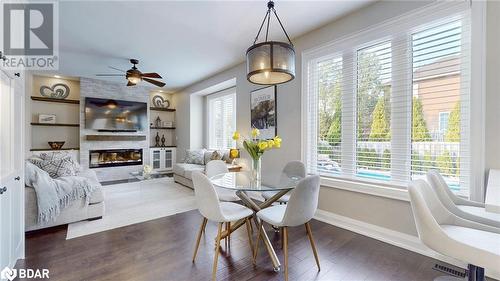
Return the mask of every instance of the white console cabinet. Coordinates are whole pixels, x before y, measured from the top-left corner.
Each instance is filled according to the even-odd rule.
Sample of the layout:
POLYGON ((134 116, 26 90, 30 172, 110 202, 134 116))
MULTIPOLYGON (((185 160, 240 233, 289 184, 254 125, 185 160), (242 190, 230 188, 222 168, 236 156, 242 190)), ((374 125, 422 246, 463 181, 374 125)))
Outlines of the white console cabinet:
POLYGON ((176 148, 170 147, 160 147, 156 148, 150 148, 150 165, 152 166, 153 170, 172 170, 175 163, 176 155, 175 156, 176 150, 176 148))

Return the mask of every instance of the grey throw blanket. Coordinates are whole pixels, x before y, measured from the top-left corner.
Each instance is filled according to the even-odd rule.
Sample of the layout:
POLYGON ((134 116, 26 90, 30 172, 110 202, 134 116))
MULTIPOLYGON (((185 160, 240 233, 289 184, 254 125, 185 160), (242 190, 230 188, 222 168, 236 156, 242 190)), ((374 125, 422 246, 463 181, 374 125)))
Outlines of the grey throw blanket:
POLYGON ((56 179, 51 178, 48 173, 42 170, 30 162, 26 161, 25 176, 26 185, 31 186, 35 189, 37 198, 38 212, 38 223, 45 223, 56 220, 56 218, 64 208, 74 201, 84 198, 88 201, 92 192, 100 186, 92 183, 88 178, 79 176, 71 176, 55 178, 56 179))

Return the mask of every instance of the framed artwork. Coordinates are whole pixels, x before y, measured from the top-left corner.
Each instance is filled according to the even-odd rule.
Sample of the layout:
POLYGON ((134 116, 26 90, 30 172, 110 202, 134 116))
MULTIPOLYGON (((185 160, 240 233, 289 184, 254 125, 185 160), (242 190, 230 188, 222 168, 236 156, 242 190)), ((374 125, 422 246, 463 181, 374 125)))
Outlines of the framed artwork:
POLYGON ((39 114, 38 119, 39 119, 39 123, 48 124, 55 124, 56 122, 56 115, 52 114, 39 114))
POLYGON ((277 135, 277 114, 276 95, 277 89, 276 85, 258 89, 251 92, 251 127, 259 129, 261 139, 271 139, 277 135))

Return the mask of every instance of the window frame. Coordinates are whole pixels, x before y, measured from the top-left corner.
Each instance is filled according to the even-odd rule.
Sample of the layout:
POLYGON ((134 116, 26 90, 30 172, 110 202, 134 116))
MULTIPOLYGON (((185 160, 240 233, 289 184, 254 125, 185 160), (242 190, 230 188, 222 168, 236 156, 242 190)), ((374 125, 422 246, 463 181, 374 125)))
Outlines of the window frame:
MULTIPOLYGON (((302 85, 301 100, 302 104, 301 113, 302 129, 301 144, 301 156, 303 161, 307 162, 308 150, 311 145, 308 135, 308 114, 309 110, 308 93, 310 87, 308 71, 309 64, 315 61, 320 61, 330 56, 337 56, 347 49, 353 52, 365 46, 381 42, 388 39, 397 40, 390 35, 396 34, 398 30, 406 30, 411 33, 418 31, 417 27, 460 12, 470 8, 470 30, 471 42, 470 57, 473 62, 470 66, 470 91, 475 93, 473 102, 471 97, 470 107, 469 134, 471 139, 469 144, 471 157, 470 162, 470 177, 469 197, 473 200, 481 201, 484 191, 484 147, 483 149, 485 130, 484 119, 485 81, 484 75, 485 69, 485 24, 484 19, 486 4, 479 2, 470 3, 463 2, 455 4, 445 3, 434 3, 407 13, 358 32, 304 51, 302 53, 302 85), (479 133, 474 134, 475 129, 479 133), (482 153, 474 153, 478 150, 482 153)), ((399 184, 379 182, 372 180, 367 181, 342 177, 329 177, 321 176, 321 184, 324 186, 396 199, 408 201, 407 184, 399 184)), ((407 147, 407 157, 411 158, 411 148, 407 147)), ((406 37, 401 40, 408 40, 407 44, 411 44, 411 38, 406 37)), ((346 92, 355 93, 356 89, 347 89, 346 92)), ((352 67, 356 67, 356 61, 352 59, 353 63, 352 67)), ((413 93, 413 89, 409 87, 408 92, 413 93)), ((345 144, 343 131, 342 145, 345 144)))
MULTIPOLYGON (((211 132, 210 128, 212 123, 212 119, 210 102, 216 99, 223 97, 232 95, 233 97, 233 126, 236 131, 237 108, 236 110, 237 100, 236 87, 230 87, 232 88, 225 89, 205 96, 205 101, 206 123, 206 145, 207 149, 229 149, 227 148, 217 148, 211 146, 211 132)), ((235 147, 236 143, 233 139, 231 146, 235 147)))

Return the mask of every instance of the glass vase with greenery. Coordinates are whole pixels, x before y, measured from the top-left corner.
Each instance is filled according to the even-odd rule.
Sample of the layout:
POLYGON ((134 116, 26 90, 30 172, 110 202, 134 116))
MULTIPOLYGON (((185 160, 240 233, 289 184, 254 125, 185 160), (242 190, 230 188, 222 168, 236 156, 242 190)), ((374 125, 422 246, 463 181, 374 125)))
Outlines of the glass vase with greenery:
POLYGON ((245 149, 250 156, 252 160, 251 173, 252 171, 252 179, 257 182, 261 183, 261 158, 264 153, 269 150, 273 149, 277 149, 281 147, 281 143, 282 141, 280 137, 276 135, 273 139, 263 140, 258 138, 260 134, 259 130, 257 128, 253 128, 250 134, 251 138, 242 137, 238 131, 235 131, 233 135, 233 139, 241 146, 245 149))

